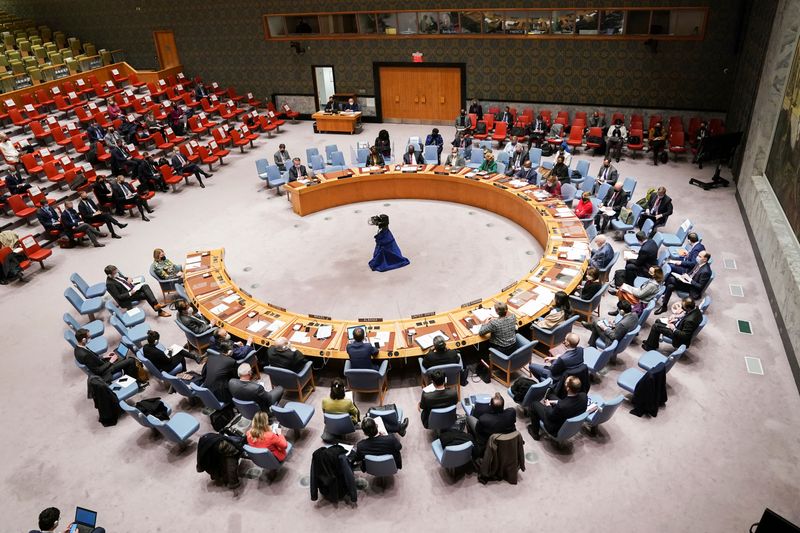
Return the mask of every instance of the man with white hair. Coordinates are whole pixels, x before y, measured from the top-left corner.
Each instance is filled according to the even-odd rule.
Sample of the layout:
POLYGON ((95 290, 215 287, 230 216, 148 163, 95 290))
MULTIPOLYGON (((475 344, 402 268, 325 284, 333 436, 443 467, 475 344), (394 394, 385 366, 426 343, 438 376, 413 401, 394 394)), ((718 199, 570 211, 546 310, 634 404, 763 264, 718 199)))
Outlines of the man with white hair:
POLYGON ((260 383, 252 381, 252 366, 246 362, 238 366, 238 379, 229 379, 228 386, 232 397, 238 400, 245 401, 252 401, 256 403, 261 411, 268 413, 270 406, 278 404, 284 394, 284 389, 280 386, 275 387, 272 391, 266 391, 264 387, 260 383))
POLYGON ((613 259, 614 251, 604 235, 598 235, 594 240, 596 247, 595 249, 591 251, 589 266, 597 268, 599 270, 605 269, 613 259))
POLYGON ((306 364, 307 360, 301 352, 292 348, 286 337, 281 337, 267 350, 267 359, 270 366, 287 369, 298 373, 306 364))
POLYGON ((549 377, 555 382, 561 379, 565 372, 574 370, 584 364, 584 357, 583 348, 579 346, 580 338, 576 333, 568 333, 562 345, 567 349, 560 356, 544 358, 545 365, 533 363, 529 365, 530 372, 539 379, 543 380, 549 377))

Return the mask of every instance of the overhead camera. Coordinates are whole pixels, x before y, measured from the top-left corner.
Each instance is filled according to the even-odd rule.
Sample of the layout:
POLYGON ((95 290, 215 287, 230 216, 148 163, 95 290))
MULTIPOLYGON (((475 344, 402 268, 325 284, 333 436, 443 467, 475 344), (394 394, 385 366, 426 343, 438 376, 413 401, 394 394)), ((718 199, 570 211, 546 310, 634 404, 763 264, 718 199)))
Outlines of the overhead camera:
POLYGON ((368 220, 368 224, 376 226, 380 229, 388 228, 389 223, 389 219, 388 215, 384 214, 381 214, 372 216, 368 220))

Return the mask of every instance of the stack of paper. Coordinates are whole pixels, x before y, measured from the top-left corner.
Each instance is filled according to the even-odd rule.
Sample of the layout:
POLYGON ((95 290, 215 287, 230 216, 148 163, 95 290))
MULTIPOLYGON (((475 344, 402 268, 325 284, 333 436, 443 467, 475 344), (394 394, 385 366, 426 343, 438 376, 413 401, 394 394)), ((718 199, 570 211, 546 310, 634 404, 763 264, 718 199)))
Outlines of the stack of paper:
POLYGON ((430 333, 416 338, 415 341, 423 350, 430 348, 433 344, 433 340, 438 336, 442 336, 446 340, 450 339, 447 335, 439 330, 430 333))
POLYGON ((549 305, 553 300, 555 295, 554 291, 546 287, 542 286, 538 286, 532 291, 537 294, 536 300, 545 304, 545 305, 549 305))
POLYGON ((292 334, 289 340, 291 343, 305 344, 309 343, 311 339, 305 331, 297 331, 292 334))
POLYGON ((257 333, 263 329, 267 326, 267 322, 259 320, 253 323, 246 328, 249 331, 253 333, 257 333))
POLYGON ((579 270, 571 268, 566 268, 561 270, 561 275, 566 276, 573 277, 579 274, 579 270))
POLYGON ((637 252, 630 250, 627 250, 623 251, 623 257, 626 261, 629 260, 634 260, 639 257, 638 256, 638 252, 637 252))
POLYGON ((389 342, 391 333, 387 331, 379 331, 374 335, 369 338, 369 342, 373 344, 377 341, 381 347, 385 346, 389 342))
POLYGON ((528 185, 527 181, 516 179, 514 179, 509 182, 510 183, 508 184, 515 188, 520 188, 524 187, 528 185))
POLYGON ((239 299, 239 295, 234 293, 224 298, 222 301, 227 304, 231 304, 239 299))
POLYGON ((574 216, 574 212, 570 209, 566 207, 561 207, 563 208, 557 208, 555 214, 555 216, 560 217, 570 217, 574 216))
POLYGON ((218 315, 223 312, 229 308, 229 306, 225 304, 220 304, 209 311, 213 314, 218 315))
POLYGON ((537 299, 531 299, 517 310, 524 315, 533 316, 543 309, 547 304, 542 302, 537 299))
POLYGON ((480 333, 479 332, 481 328, 481 324, 475 324, 477 325, 473 325, 470 329, 471 333, 476 335, 480 333))
POLYGON ((493 308, 480 308, 472 311, 472 313, 479 322, 484 322, 490 319, 490 318, 494 318, 499 317, 493 308))
POLYGON ((273 333, 282 327, 285 323, 284 321, 279 320, 275 320, 276 321, 272 322, 267 329, 268 332, 273 333))
POLYGON ((332 336, 332 326, 328 325, 320 326, 315 333, 315 337, 318 339, 326 339, 332 336))
POLYGON ((188 265, 191 265, 197 263, 198 265, 201 261, 202 257, 201 255, 195 255, 193 256, 187 257, 186 263, 188 267, 188 265))

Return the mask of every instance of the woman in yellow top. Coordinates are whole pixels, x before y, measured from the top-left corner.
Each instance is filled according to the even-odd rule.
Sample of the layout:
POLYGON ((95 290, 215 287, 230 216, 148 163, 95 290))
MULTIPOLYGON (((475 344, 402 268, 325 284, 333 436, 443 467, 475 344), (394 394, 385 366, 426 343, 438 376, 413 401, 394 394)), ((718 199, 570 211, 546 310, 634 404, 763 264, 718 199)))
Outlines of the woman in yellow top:
POLYGON ((156 276, 160 279, 164 280, 176 277, 181 273, 182 269, 181 265, 175 264, 168 259, 166 257, 164 250, 159 248, 156 248, 153 253, 153 269, 156 276))
POLYGON ((494 158, 493 152, 490 150, 485 150, 484 160, 481 165, 478 169, 479 172, 484 171, 490 173, 497 173, 497 163, 494 158))
POLYGON ((322 399, 322 409, 324 413, 333 414, 340 414, 349 413, 354 424, 358 423, 360 419, 360 412, 352 400, 345 398, 345 382, 340 378, 335 378, 331 385, 330 397, 322 399))

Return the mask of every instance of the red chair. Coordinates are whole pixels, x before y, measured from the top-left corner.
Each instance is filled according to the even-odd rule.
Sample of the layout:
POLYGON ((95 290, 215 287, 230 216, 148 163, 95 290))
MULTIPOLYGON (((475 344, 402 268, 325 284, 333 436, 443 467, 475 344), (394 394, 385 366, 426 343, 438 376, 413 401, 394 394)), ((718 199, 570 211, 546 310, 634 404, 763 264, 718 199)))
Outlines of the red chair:
POLYGON ((612 125, 615 124, 618 119, 622 121, 624 125, 624 122, 625 118, 624 114, 619 112, 615 112, 612 116, 611 123, 612 125))
POLYGON ((247 125, 243 125, 240 129, 241 134, 248 139, 252 145, 255 140, 259 139, 260 135, 258 133, 252 132, 247 125))
POLYGON ((507 134, 507 129, 508 125, 505 121, 501 121, 496 123, 494 133, 492 136, 492 140, 497 142, 501 145, 506 140, 507 134))
POLYGON ((47 92, 43 89, 38 89, 35 93, 36 98, 38 102, 41 106, 47 107, 48 109, 53 107, 55 103, 53 98, 49 96, 47 92))
POLYGON ((486 129, 487 133, 491 132, 495 129, 496 125, 495 122, 495 118, 493 114, 489 113, 489 114, 484 115, 484 121, 486 125, 486 129))
POLYGON ((477 127, 473 135, 473 139, 484 140, 488 137, 488 129, 486 126, 486 122, 484 121, 479 121, 478 123, 478 127, 477 127), (478 133, 479 130, 481 125, 483 125, 483 133, 478 133))
POLYGON ((628 141, 627 145, 628 149, 632 151, 632 155, 635 157, 636 152, 642 151, 644 147, 643 130, 640 128, 636 128, 629 131, 628 141), (632 138, 638 138, 638 142, 632 142, 632 138))
MULTIPOLYGON (((0 249, 0 263, 4 262, 6 259, 13 251, 10 247, 4 247, 0 249)), ((23 270, 27 269, 30 265, 30 261, 28 259, 24 259, 19 261, 19 267, 23 270)))
POLYGON ((684 131, 680 130, 673 130, 670 134, 668 139, 669 143, 669 152, 675 154, 675 161, 677 161, 678 154, 681 154, 686 152, 684 131))
MULTIPOLYGON (((597 138, 602 139, 603 135, 602 128, 598 127, 591 127, 588 132, 586 145, 588 149, 597 149, 602 146, 602 142, 591 141, 588 139, 597 138)), ((575 128, 573 125, 573 129, 575 128)))
POLYGON ((75 135, 70 137, 70 140, 77 153, 85 153, 89 151, 90 147, 86 145, 82 136, 80 135, 75 135))
POLYGON ((37 141, 43 142, 46 146, 48 143, 47 139, 53 136, 52 130, 45 129, 39 121, 32 121, 30 124, 30 129, 37 141))
POLYGON ((183 176, 175 174, 172 168, 168 165, 161 165, 159 169, 164 180, 165 184, 172 186, 173 192, 177 192, 177 187, 183 180, 183 176))
POLYGON ((232 140, 225 132, 220 126, 212 131, 213 136, 215 140, 218 145, 224 147, 228 146, 232 144, 232 140))
POLYGON ((125 76, 124 76, 115 68, 111 70, 111 76, 114 82, 118 84, 123 84, 129 80, 129 77, 125 76))
POLYGON ((159 150, 167 150, 171 149, 174 145, 174 143, 166 141, 163 136, 160 132, 155 132, 153 135, 153 141, 155 142, 156 146, 159 150))
POLYGON ((286 122, 278 117, 281 115, 277 115, 272 111, 268 110, 267 115, 270 120, 273 124, 275 124, 278 129, 278 131, 280 131, 279 127, 285 123, 286 122))
POLYGON ((258 118, 260 127, 262 131, 267 133, 269 138, 273 137, 272 136, 271 132, 277 128, 278 126, 270 122, 268 118, 264 115, 260 115, 258 118))
POLYGON ((688 136, 691 143, 695 143, 694 142, 702 120, 700 117, 691 117, 689 121, 688 130, 688 136))
POLYGON ((82 105, 79 103, 75 104, 69 103, 65 97, 60 95, 55 95, 54 98, 57 110, 67 113, 71 111, 76 107, 82 105))
POLYGON ((247 101, 247 104, 255 108, 261 107, 262 102, 254 98, 254 97, 251 93, 247 93, 246 97, 247 101))
POLYGON ((709 135, 713 136, 714 135, 719 135, 725 132, 725 128, 723 123, 721 119, 717 118, 711 118, 708 124, 709 131, 709 135))
POLYGON ((131 73, 128 78, 131 85, 132 85, 137 88, 145 86, 145 82, 140 82, 136 73, 131 73))
POLYGON ((215 127, 218 123, 209 119, 207 115, 203 112, 201 112, 196 116, 198 116, 200 120, 200 124, 204 127, 208 129, 215 127))
POLYGON ((208 98, 202 98, 201 101, 201 105, 205 113, 210 114, 218 113, 220 105, 219 104, 211 105, 209 102, 208 98))
POLYGON ((300 113, 292 110, 290 106, 287 104, 283 104, 282 108, 286 116, 293 122, 297 122, 297 118, 299 117, 300 113))
POLYGON ((194 100, 191 94, 187 92, 188 93, 186 93, 182 95, 183 103, 188 107, 193 109, 196 107, 201 105, 201 103, 197 101, 194 100))
POLYGON ((568 145, 573 147, 576 149, 582 146, 583 142, 583 128, 574 126, 570 129, 570 133, 567 142, 568 145))
POLYGON ((149 82, 147 85, 150 97, 154 99, 158 99, 165 94, 165 90, 160 87, 157 83, 153 82, 149 82))
POLYGON ((587 118, 587 113, 583 111, 579 111, 577 112, 576 112, 574 117, 576 121, 580 119, 582 119, 585 125, 587 118))
POLYGON ((105 146, 103 142, 95 142, 96 150, 96 154, 98 161, 105 164, 111 159, 111 154, 107 152, 105 146))
POLYGON ((179 147, 179 150, 186 160, 191 163, 197 163, 200 158, 199 154, 194 151, 192 146, 188 142, 179 147))
POLYGON ((233 145, 240 148, 241 153, 244 153, 244 147, 251 143, 252 146, 252 142, 246 138, 243 137, 240 132, 234 129, 230 129, 230 135, 233 145))
POLYGON ((198 146, 197 150, 201 161, 203 164, 207 164, 209 168, 209 172, 213 172, 212 164, 216 162, 221 160, 219 157, 210 153, 207 147, 202 146, 198 146))
MULTIPOLYGON (((59 125, 50 127, 50 131, 52 136, 57 145, 60 146, 65 147, 72 143, 72 139, 64 133, 63 128, 59 125)), ((77 137, 82 135, 76 134, 77 137)))
POLYGON ((230 151, 224 148, 219 146, 216 141, 213 140, 208 143, 209 150, 210 149, 212 154, 220 159, 220 164, 224 164, 224 157, 230 154, 230 151))
POLYGON ((56 183, 60 185, 64 182, 65 177, 63 172, 59 172, 55 165, 55 162, 51 161, 43 165, 46 176, 49 181, 56 183))
POLYGON ((169 86, 166 89, 166 93, 167 97, 171 102, 176 103, 181 100, 183 98, 182 94, 180 94, 176 93, 175 87, 169 86))
POLYGON ((166 141, 174 144, 178 144, 185 141, 185 137, 178 137, 175 133, 172 128, 168 127, 164 130, 166 137, 166 141))
POLYGON ((552 122, 552 115, 550 110, 542 109, 540 110, 540 114, 542 117, 542 119, 548 128, 551 126, 552 122))
POLYGON ((682 119, 680 116, 671 116, 669 119, 668 127, 670 131, 677 130, 684 131, 682 119))
POLYGON ((54 206, 58 201, 52 198, 47 198, 45 194, 36 186, 32 186, 27 192, 28 197, 30 201, 33 206, 39 206, 42 201, 46 201, 49 206, 54 206))
POLYGON ((41 114, 36 108, 32 102, 32 99, 30 95, 26 95, 28 96, 27 100, 24 96, 22 99, 23 101, 23 109, 29 119, 33 121, 36 120, 42 120, 46 118, 47 114, 41 114))
POLYGON ((198 116, 195 115, 189 118, 187 123, 190 132, 200 137, 209 130, 201 124, 200 124, 198 116))
POLYGON ((648 131, 654 127, 656 123, 661 122, 662 122, 662 118, 661 115, 651 115, 649 118, 648 131))
POLYGON ((477 119, 477 115, 478 114, 472 113, 468 115, 470 119, 470 129, 474 131, 476 129, 478 120, 477 119))
POLYGON ((20 160, 29 176, 33 177, 37 177, 43 170, 43 166, 37 163, 36 159, 34 154, 29 153, 21 155, 20 160))
POLYGON ((21 195, 12 195, 7 200, 9 206, 12 210, 15 216, 24 219, 28 219, 36 214, 36 208, 27 205, 21 195))
POLYGON ((35 237, 32 235, 26 235, 20 239, 20 243, 26 256, 31 261, 39 262, 41 269, 45 268, 43 261, 52 255, 52 250, 45 248, 41 248, 35 237))
POLYGON ((278 112, 276 109, 273 103, 271 102, 267 102, 267 106, 268 114, 271 117, 279 117, 284 116, 284 111, 278 112))
POLYGON ((31 118, 24 118, 21 113, 17 108, 12 107, 8 109, 8 115, 14 125, 20 127, 25 127, 31 122, 31 118))
POLYGON ((97 110, 93 113, 92 117, 98 124, 100 127, 105 129, 112 126, 113 124, 109 119, 106 114, 107 113, 97 110))
POLYGON ((238 102, 242 100, 244 96, 238 96, 234 87, 228 87, 226 93, 228 98, 234 101, 234 102, 238 102))

